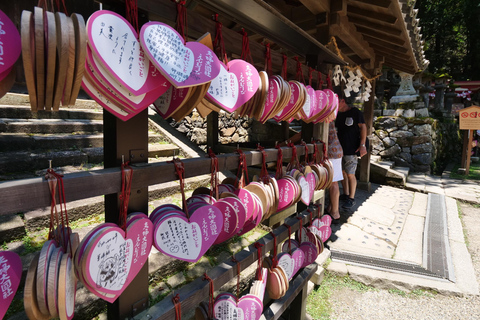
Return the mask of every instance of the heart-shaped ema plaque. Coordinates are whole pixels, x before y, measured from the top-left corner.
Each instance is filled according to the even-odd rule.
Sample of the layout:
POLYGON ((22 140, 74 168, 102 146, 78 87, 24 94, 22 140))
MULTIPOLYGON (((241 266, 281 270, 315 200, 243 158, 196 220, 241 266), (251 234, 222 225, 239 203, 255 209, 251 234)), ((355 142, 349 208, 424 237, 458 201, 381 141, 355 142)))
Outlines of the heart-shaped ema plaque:
POLYGON ((184 40, 178 32, 168 25, 160 22, 149 22, 142 26, 140 33, 140 39, 143 49, 150 60, 165 77, 177 88, 201 85, 210 82, 217 76, 220 71, 220 63, 213 51, 201 43, 197 42, 190 42, 184 43, 184 40))
POLYGON ((146 58, 138 40, 138 36, 136 32, 127 20, 121 16, 113 12, 105 10, 100 10, 92 14, 87 21, 87 31, 88 43, 94 56, 104 65, 106 70, 120 83, 129 91, 136 95, 144 94, 155 89, 164 83, 160 77, 154 77, 150 69, 150 61, 146 58))
POLYGON ((0 23, 1 27, 0 32, 0 47, 1 51, 0 60, 0 74, 6 72, 5 77, 9 72, 19 57, 22 49, 21 46, 21 38, 16 26, 4 12, 0 10, 0 23))
POLYGON ((237 301, 235 297, 229 293, 222 293, 217 296, 214 305, 214 313, 215 319, 222 320, 230 320, 234 319, 243 320, 256 320, 260 319, 263 309, 263 304, 261 300, 256 295, 250 294, 245 295, 237 301))
MULTIPOLYGON (((0 318, 4 319, 3 318, 7 311, 15 295, 21 280, 22 272, 22 263, 20 257, 15 252, 5 251, 0 251, 0 276, 1 290, 2 294, 0 296, 0 318)), ((2 21, 1 18, 0 14, 0 21, 2 21)))
POLYGON ((155 221, 154 244, 157 249, 163 253, 171 257, 190 262, 197 262, 203 255, 215 242, 223 227, 223 217, 222 213, 218 208, 211 205, 205 205, 200 207, 191 214, 189 219, 185 216, 175 211, 170 214, 166 214, 155 221))
POLYGON ((126 232, 114 224, 108 223, 103 224, 94 229, 83 239, 75 256, 74 262, 77 276, 92 293, 109 302, 115 301, 118 297, 136 276, 146 262, 152 246, 153 240, 153 225, 146 215, 137 213, 135 218, 129 220, 127 224, 126 232))
POLYGON ((237 103, 239 100, 239 80, 237 76, 234 72, 230 72, 224 64, 220 63, 221 68, 218 75, 211 83, 206 95, 206 98, 211 102, 217 106, 230 113, 235 111, 237 107, 237 103))

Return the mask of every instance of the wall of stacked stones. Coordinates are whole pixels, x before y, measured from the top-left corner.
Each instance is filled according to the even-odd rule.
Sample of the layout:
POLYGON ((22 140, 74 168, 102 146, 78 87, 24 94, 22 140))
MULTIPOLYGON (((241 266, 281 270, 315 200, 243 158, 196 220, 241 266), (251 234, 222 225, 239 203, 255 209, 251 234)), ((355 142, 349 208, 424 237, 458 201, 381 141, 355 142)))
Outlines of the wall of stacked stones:
MULTIPOLYGON (((281 124, 271 121, 267 121, 267 123, 263 124, 251 118, 245 117, 236 117, 229 113, 220 110, 218 117, 219 143, 222 144, 249 143, 264 142, 262 143, 270 142, 270 145, 274 145, 276 141, 282 141, 284 138, 281 124)), ((195 109, 192 113, 179 122, 172 121, 171 125, 184 134, 193 142, 199 145, 205 145, 207 141, 207 119, 200 116, 195 109)))
POLYGON ((425 172, 438 173, 442 171, 448 163, 461 155, 461 144, 458 134, 458 124, 453 120, 442 121, 431 118, 411 118, 392 116, 377 117, 374 123, 374 130, 370 138, 372 149, 372 154, 381 156, 383 160, 393 161, 396 166, 408 167, 415 172, 425 172))

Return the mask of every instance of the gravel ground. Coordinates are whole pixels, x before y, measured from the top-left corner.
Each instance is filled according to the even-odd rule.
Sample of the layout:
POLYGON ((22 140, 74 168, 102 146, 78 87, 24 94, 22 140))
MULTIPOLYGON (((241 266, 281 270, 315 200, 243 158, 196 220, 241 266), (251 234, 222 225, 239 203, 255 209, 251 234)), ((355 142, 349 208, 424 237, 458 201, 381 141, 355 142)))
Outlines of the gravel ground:
MULTIPOLYGON (((331 319, 436 319, 480 319, 480 296, 469 296, 463 297, 426 294, 417 296, 394 293, 384 290, 374 290, 362 292, 346 288, 336 288, 329 299, 332 308, 331 319)), ((460 204, 464 228, 468 241, 467 246, 472 256, 477 280, 480 281, 480 234, 478 230, 480 218, 480 207, 467 204, 460 204)))

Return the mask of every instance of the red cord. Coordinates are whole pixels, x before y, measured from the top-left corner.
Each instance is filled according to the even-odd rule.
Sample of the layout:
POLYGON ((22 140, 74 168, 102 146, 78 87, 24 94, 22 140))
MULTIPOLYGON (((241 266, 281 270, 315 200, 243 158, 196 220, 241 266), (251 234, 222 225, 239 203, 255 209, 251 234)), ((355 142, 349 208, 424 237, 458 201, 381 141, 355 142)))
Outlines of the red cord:
POLYGON ((236 294, 237 300, 238 300, 240 293, 240 280, 241 268, 240 263, 233 255, 232 258, 232 262, 236 263, 237 267, 237 283, 236 294))
POLYGON ((266 43, 265 62, 265 71, 266 71, 268 76, 270 77, 272 76, 272 72, 271 57, 270 43, 266 43))
POLYGON ((282 68, 281 75, 282 77, 286 82, 287 78, 287 55, 285 54, 283 54, 282 57, 283 58, 282 63, 282 68))
POLYGON ((256 280, 258 280, 262 281, 263 279, 261 269, 262 271, 262 248, 264 245, 258 242, 255 242, 254 246, 257 250, 257 259, 258 263, 256 275, 256 280))
POLYGON ((176 294, 176 295, 172 297, 172 302, 174 303, 175 311, 175 320, 181 320, 181 305, 180 298, 179 294, 176 294))
POLYGON ((283 152, 280 146, 278 144, 276 147, 278 151, 277 152, 277 161, 276 170, 276 174, 275 176, 277 180, 282 178, 283 174, 283 152))
POLYGON ((213 318, 214 304, 214 286, 213 281, 205 272, 203 280, 208 280, 209 282, 209 299, 208 312, 208 316, 210 319, 213 318))
POLYGON ((210 182, 211 186, 210 196, 216 198, 214 199, 218 199, 218 183, 219 185, 218 173, 219 169, 218 164, 218 159, 215 154, 211 148, 209 148, 208 153, 208 154, 211 159, 211 178, 210 182))

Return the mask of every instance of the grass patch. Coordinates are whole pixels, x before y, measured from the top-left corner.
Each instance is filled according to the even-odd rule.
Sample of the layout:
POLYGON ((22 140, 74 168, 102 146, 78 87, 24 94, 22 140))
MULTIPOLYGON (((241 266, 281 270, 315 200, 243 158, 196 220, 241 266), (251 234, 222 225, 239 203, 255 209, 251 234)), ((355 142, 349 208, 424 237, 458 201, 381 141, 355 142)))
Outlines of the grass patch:
POLYGON ((450 178, 465 180, 467 179, 470 180, 480 180, 480 162, 472 162, 470 166, 469 173, 470 174, 466 175, 458 174, 459 164, 456 164, 452 170, 451 175, 450 173, 450 178))
POLYGON ((334 275, 325 270, 325 276, 322 284, 309 295, 307 301, 307 312, 313 319, 324 320, 331 319, 330 315, 332 311, 332 307, 329 299, 334 291, 339 289, 344 288, 361 292, 366 292, 372 290, 376 290, 375 288, 365 285, 352 279, 348 276, 340 277, 334 275))
POLYGON ((469 243, 467 235, 467 230, 465 226, 465 224, 463 220, 463 211, 460 205, 460 203, 461 202, 457 201, 457 205, 458 215, 462 225, 462 228, 465 244, 469 249, 469 243))

